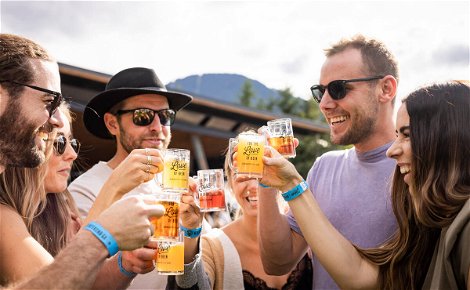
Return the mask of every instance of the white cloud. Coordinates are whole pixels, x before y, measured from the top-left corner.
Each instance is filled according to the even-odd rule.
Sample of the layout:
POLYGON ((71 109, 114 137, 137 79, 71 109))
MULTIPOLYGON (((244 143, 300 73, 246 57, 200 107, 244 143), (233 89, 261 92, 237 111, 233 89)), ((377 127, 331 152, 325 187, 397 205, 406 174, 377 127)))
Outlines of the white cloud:
POLYGON ((190 1, 112 2, 22 2, 2 1, 1 6, 1 32, 19 33, 36 40, 47 48, 62 62, 111 74, 130 66, 146 66, 155 68, 162 80, 168 82, 191 74, 214 73, 238 73, 259 81, 272 88, 281 89, 289 85, 297 96, 309 97, 309 87, 318 81, 320 68, 324 58, 322 49, 344 36, 349 36, 359 32, 383 40, 397 57, 401 70, 400 97, 423 83, 448 79, 469 79, 468 56, 470 5, 467 1, 346 1, 190 1), (456 58, 464 60, 466 51, 467 66, 455 61, 456 58))

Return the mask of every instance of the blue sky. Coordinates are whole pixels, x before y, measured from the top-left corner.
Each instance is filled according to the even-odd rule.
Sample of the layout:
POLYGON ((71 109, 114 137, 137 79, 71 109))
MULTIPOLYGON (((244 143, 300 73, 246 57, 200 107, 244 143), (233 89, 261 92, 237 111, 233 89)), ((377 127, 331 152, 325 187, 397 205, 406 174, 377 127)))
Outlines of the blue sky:
POLYGON ((110 1, 95 2, 83 1, 0 1, 0 32, 21 34, 37 41, 44 46, 61 62, 101 72, 112 74, 127 67, 140 66, 153 67, 164 83, 193 74, 214 73, 237 73, 259 81, 271 88, 280 89, 290 86, 296 96, 308 98, 310 85, 318 82, 320 68, 324 59, 323 48, 345 36, 361 33, 384 41, 396 56, 399 63, 401 78, 398 94, 402 97, 417 87, 427 83, 452 79, 469 79, 470 7, 469 1, 238 1, 124 1, 120 2, 110 1))

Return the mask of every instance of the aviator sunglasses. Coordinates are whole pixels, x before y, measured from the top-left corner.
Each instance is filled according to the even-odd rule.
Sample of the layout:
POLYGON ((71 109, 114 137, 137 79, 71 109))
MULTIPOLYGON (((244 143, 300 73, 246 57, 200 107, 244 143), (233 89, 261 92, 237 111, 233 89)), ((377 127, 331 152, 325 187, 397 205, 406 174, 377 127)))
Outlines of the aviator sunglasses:
POLYGON ((36 86, 17 82, 9 80, 0 80, 0 83, 4 82, 8 82, 19 86, 23 86, 42 92, 52 95, 55 98, 46 106, 49 113, 49 117, 53 117, 52 116, 63 101, 63 97, 61 93, 50 90, 36 86))
POLYGON ((335 80, 331 82, 325 86, 321 85, 313 85, 310 89, 314 98, 316 102, 320 103, 325 92, 327 89, 329 94, 333 100, 339 100, 345 97, 347 93, 348 88, 346 86, 347 83, 355 82, 359 82, 370 81, 384 78, 386 76, 377 76, 364 78, 360 78, 347 80, 335 80))
POLYGON ((70 142, 71 147, 72 147, 76 154, 78 154, 80 149, 81 144, 80 143, 77 139, 73 139, 69 140, 65 136, 61 135, 57 136, 53 143, 55 151, 57 155, 63 155, 66 149, 68 141, 69 142, 70 142))
POLYGON ((139 108, 137 109, 125 110, 121 110, 117 111, 117 115, 120 115, 128 113, 133 113, 133 123, 138 126, 145 126, 149 125, 153 122, 155 115, 159 115, 158 116, 161 126, 169 126, 173 125, 175 118, 176 113, 174 110, 170 109, 154 110, 146 108, 139 108))

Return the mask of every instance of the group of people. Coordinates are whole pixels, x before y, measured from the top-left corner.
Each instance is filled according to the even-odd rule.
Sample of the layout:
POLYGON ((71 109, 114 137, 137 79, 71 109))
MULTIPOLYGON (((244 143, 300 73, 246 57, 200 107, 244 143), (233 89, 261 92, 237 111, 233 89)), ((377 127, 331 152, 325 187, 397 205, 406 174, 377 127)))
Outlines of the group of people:
POLYGON ((311 87, 312 94, 330 127, 331 141, 338 145, 355 145, 350 149, 328 152, 315 160, 305 182, 290 162, 269 146, 265 151, 263 176, 260 180, 240 178, 228 165, 232 156, 227 153, 225 165, 228 188, 238 203, 241 212, 235 220, 221 229, 211 229, 206 223, 200 235, 198 230, 205 221, 193 197, 197 185, 191 181, 189 191, 182 196, 180 211, 185 247, 185 274, 166 277, 153 273, 156 245, 148 241, 152 231, 149 218, 162 216, 165 210, 146 194, 157 186, 153 178, 163 170, 162 149, 168 148, 171 140, 171 127, 178 111, 192 100, 190 95, 167 91, 152 69, 132 68, 121 71, 111 78, 104 91, 89 101, 82 119, 89 132, 100 138, 116 140, 116 154, 108 161, 101 161, 68 185, 71 166, 79 154, 80 142, 73 138, 72 120, 68 106, 62 99, 57 62, 37 43, 16 35, 0 34, 0 254, 0 286, 14 288, 52 288, 219 289, 326 289, 349 288, 392 289, 470 289, 470 132, 466 127, 470 120, 470 88, 468 83, 455 81, 430 85, 417 89, 403 100, 394 125, 394 106, 398 83, 398 65, 391 52, 379 41, 359 35, 340 41, 326 50, 326 59, 321 69, 320 84, 311 87))

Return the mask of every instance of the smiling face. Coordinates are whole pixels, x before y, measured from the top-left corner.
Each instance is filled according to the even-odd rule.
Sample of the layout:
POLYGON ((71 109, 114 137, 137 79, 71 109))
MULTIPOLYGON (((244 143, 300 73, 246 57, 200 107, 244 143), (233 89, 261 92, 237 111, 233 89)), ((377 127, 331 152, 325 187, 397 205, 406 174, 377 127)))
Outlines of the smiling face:
MULTIPOLYGON (((127 113, 119 116, 111 116, 117 123, 119 128, 116 130, 111 129, 111 134, 115 135, 118 141, 118 151, 120 147, 129 153, 134 149, 150 148, 163 149, 167 148, 171 139, 171 133, 170 126, 162 126, 157 115, 156 114, 152 124, 145 126, 138 126, 133 123, 133 113, 127 113)), ((142 108, 146 108, 156 110, 168 109, 169 107, 168 101, 166 97, 154 94, 145 94, 131 97, 123 101, 120 110, 128 110, 142 108)), ((110 125, 107 125, 109 130, 110 125)))
MULTIPOLYGON (((373 134, 376 129, 379 107, 379 102, 375 92, 378 80, 370 82, 355 82, 346 84, 347 93, 345 97, 339 100, 332 99, 328 91, 326 91, 319 105, 322 112, 330 127, 330 136, 332 143, 341 145, 358 144, 365 142, 369 136, 373 134)), ((365 68, 362 59, 360 51, 356 49, 347 49, 344 51, 333 55, 327 58, 321 70, 320 84, 325 86, 331 82, 337 80, 345 80, 359 78, 370 77, 365 68)))
MULTIPOLYGON (((54 149, 47 163, 47 171, 44 184, 46 193, 58 193, 62 192, 67 188, 67 184, 73 162, 77 158, 77 154, 72 147, 69 142, 72 138, 70 123, 66 121, 64 124, 64 126, 57 131, 57 136, 63 136, 67 138, 67 144, 64 153, 60 156, 54 149)), ((61 110, 58 110, 62 116, 62 119, 67 120, 64 114, 61 110)))
POLYGON ((409 186, 411 185, 412 174, 411 170, 412 166, 412 152, 410 136, 410 118, 407 111, 405 104, 402 104, 398 111, 397 115, 396 130, 397 138, 387 152, 387 156, 396 160, 399 167, 405 183, 409 186))
MULTIPOLYGON (((6 165, 22 167, 36 167, 45 160, 44 150, 45 146, 44 140, 47 136, 47 130, 42 126, 47 122, 54 127, 59 127, 63 125, 63 121, 56 112, 50 119, 47 106, 53 100, 53 96, 24 86, 19 96, 9 96, 6 90, 1 89, 2 100, 6 100, 7 106, 3 107, 0 117, 0 131, 2 135, 0 142, 0 152, 1 162, 6 165)), ((60 78, 57 63, 43 60, 31 59, 30 64, 36 75, 32 85, 55 91, 60 91, 60 78)))
POLYGON ((231 188, 237 202, 239 204, 244 216, 257 217, 258 199, 258 181, 255 179, 250 179, 246 180, 242 178, 236 178, 235 174, 233 174, 231 179, 229 179, 231 184, 231 188))

